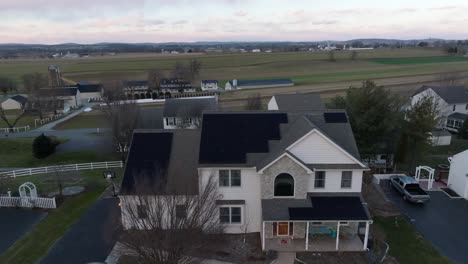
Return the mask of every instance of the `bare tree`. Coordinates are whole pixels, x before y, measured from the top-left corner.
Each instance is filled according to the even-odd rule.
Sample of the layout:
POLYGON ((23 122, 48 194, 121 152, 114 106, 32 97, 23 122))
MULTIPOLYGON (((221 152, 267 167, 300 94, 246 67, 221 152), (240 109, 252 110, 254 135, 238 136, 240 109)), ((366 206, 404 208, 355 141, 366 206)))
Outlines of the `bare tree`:
POLYGON ((175 64, 171 74, 172 78, 174 78, 187 81, 193 84, 194 81, 199 77, 201 68, 201 62, 195 59, 189 61, 187 65, 181 62, 178 62, 175 64))
POLYGON ((125 161, 133 131, 136 126, 139 113, 139 107, 135 100, 128 100, 124 93, 122 82, 118 81, 110 81, 103 84, 105 107, 102 108, 111 124, 113 140, 116 151, 121 154, 121 159, 125 161))
POLYGON ((188 81, 192 82, 196 80, 199 77, 202 64, 201 63, 201 62, 195 59, 194 59, 190 61, 188 65, 189 71, 189 79, 188 81))
POLYGON ((48 79, 47 75, 41 73, 35 73, 22 75, 23 84, 25 89, 29 95, 28 99, 30 107, 38 111, 40 119, 43 119, 43 115, 45 111, 47 105, 47 101, 46 96, 42 90, 41 92, 41 88, 47 87, 48 83, 48 79))
POLYGON ((17 90, 16 83, 14 80, 8 77, 6 77, 0 76, 0 92, 4 94, 5 95, 10 92, 13 91, 17 90))
POLYGON ((18 113, 18 111, 13 112, 9 112, 7 113, 0 104, 0 119, 3 120, 6 125, 10 128, 14 128, 19 121, 26 115, 27 111, 26 112, 27 107, 27 103, 23 103, 25 104, 21 104, 21 108, 18 113))
POLYGON ((254 94, 256 95, 249 96, 247 100, 246 110, 261 110, 263 109, 261 95, 259 94, 254 94))
POLYGON ((141 195, 131 196, 122 196, 122 205, 123 219, 127 225, 134 227, 125 232, 121 241, 127 252, 137 257, 139 263, 179 264, 200 263, 201 259, 195 257, 198 251, 205 248, 215 238, 219 238, 218 234, 222 233, 223 227, 219 222, 219 209, 215 201, 220 198, 216 182, 212 176, 207 183, 202 186, 197 194, 189 193, 176 195, 169 191, 156 188, 148 188, 148 183, 135 189, 141 195))
POLYGON ((148 88, 153 91, 160 90, 160 83, 161 79, 165 78, 165 76, 163 73, 163 72, 158 69, 153 69, 148 72, 148 88))

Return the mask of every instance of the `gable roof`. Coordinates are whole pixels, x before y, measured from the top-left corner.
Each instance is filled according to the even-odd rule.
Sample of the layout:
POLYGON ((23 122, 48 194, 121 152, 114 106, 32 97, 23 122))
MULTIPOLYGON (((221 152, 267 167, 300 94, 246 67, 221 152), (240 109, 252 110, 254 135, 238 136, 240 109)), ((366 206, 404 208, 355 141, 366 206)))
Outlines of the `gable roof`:
MULTIPOLYGON (((278 85, 290 85, 294 84, 291 79, 265 79, 261 80, 237 80, 237 85, 238 87, 247 86, 259 86, 278 85)), ((232 85, 233 85, 233 81, 228 82, 232 85)))
POLYGON ((81 94, 82 93, 92 93, 101 92, 102 86, 101 84, 78 84, 78 86, 77 86, 81 94))
POLYGON ((201 82, 202 84, 213 83, 218 83, 218 80, 202 80, 201 82))
POLYGON ((68 87, 62 87, 48 88, 44 88, 40 89, 40 93, 43 95, 47 96, 52 94, 52 93, 56 96, 76 96, 76 95, 78 92, 78 88, 75 86, 72 86, 68 87))
POLYGON ((307 93, 301 94, 297 93, 295 94, 282 94, 274 95, 275 100, 278 106, 278 109, 282 111, 300 111, 298 112, 306 111, 321 110, 325 109, 325 106, 321 100, 319 93, 307 93))
POLYGON ((456 119, 464 121, 468 118, 468 114, 466 114, 455 112, 457 113, 454 113, 448 116, 449 119, 456 119))
POLYGON ((164 104, 163 117, 201 117, 204 111, 212 111, 216 110, 217 106, 217 102, 215 97, 199 98, 191 98, 190 97, 186 98, 166 99, 164 104))
POLYGON ((428 89, 431 89, 437 94, 446 102, 449 104, 468 103, 468 89, 464 86, 446 86, 442 87, 440 86, 424 85, 416 91, 413 95, 413 96, 422 92, 428 89))
POLYGON ((121 195, 144 194, 174 194, 189 195, 198 193, 198 173, 197 168, 198 154, 199 130, 136 130, 133 135, 121 188, 121 195))
POLYGON ((25 104, 28 100, 25 96, 20 95, 16 95, 9 98, 9 99, 13 100, 21 104, 25 104))

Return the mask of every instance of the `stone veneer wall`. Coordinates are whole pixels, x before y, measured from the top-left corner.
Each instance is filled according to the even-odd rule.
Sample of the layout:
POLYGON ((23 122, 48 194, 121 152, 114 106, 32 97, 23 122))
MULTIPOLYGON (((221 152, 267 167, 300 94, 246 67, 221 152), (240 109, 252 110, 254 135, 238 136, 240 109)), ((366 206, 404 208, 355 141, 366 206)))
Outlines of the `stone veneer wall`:
POLYGON ((282 173, 287 173, 293 176, 295 180, 295 199, 305 199, 307 195, 307 191, 310 174, 308 174, 306 170, 294 161, 285 155, 284 157, 279 160, 264 171, 261 175, 261 183, 262 199, 272 199, 274 194, 274 181, 277 176, 282 173))

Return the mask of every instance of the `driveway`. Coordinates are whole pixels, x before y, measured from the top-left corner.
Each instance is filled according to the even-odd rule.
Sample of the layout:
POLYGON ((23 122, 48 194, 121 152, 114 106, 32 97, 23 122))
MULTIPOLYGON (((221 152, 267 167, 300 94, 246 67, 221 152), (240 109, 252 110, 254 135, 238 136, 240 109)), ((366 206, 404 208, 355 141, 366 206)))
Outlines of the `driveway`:
POLYGON ((117 198, 99 199, 71 228, 54 246, 46 257, 42 260, 41 264, 60 264, 64 263, 71 264, 80 264, 92 262, 103 262, 107 257, 116 243, 121 232, 120 208, 118 205, 119 201, 117 198))
POLYGON ((433 243, 434 246, 444 255, 448 257, 455 263, 467 263, 468 257, 468 252, 466 242, 468 235, 468 201, 461 199, 451 199, 444 193, 440 191, 429 192, 431 199, 427 204, 421 205, 411 204, 403 200, 401 196, 390 186, 388 181, 382 181, 381 185, 388 199, 392 201, 403 213, 409 216, 415 226, 422 235, 433 243))
POLYGON ((38 210, 27 209, 5 208, 0 208, 0 232, 1 236, 0 243, 0 256, 12 245, 25 234, 31 229, 41 220, 48 214, 38 210))

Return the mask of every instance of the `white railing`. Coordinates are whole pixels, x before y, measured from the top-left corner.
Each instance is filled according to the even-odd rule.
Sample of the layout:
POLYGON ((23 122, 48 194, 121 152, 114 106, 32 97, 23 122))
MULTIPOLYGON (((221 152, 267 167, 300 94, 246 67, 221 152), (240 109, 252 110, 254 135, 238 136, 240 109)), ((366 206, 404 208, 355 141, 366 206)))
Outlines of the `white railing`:
POLYGON ((23 169, 16 170, 4 172, 0 172, 0 178, 6 178, 26 176, 34 175, 39 174, 51 173, 61 171, 68 171, 89 170, 98 169, 119 168, 123 168, 123 161, 109 161, 107 162, 84 163, 78 164, 72 164, 42 167, 23 169))
POLYGON ((0 131, 2 131, 2 133, 6 133, 26 131, 30 130, 30 126, 28 125, 26 126, 21 127, 7 128, 0 128, 0 131))
POLYGON ((56 208, 56 204, 55 197, 51 198, 46 198, 38 197, 34 198, 28 197, 14 197, 2 196, 4 197, 0 197, 0 207, 16 207, 37 208, 41 208, 52 209, 56 208))
POLYGON ((43 125, 50 122, 58 119, 66 115, 63 113, 46 118, 42 119, 35 119, 34 122, 35 127, 37 127, 38 124, 43 125))

